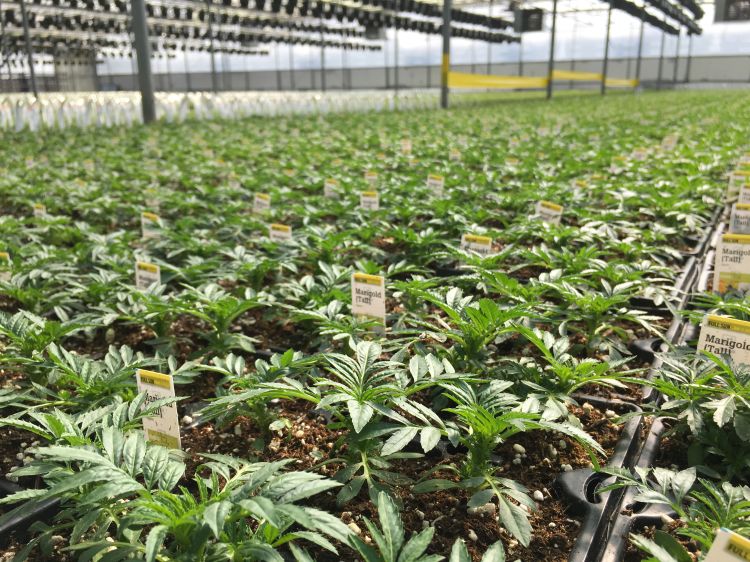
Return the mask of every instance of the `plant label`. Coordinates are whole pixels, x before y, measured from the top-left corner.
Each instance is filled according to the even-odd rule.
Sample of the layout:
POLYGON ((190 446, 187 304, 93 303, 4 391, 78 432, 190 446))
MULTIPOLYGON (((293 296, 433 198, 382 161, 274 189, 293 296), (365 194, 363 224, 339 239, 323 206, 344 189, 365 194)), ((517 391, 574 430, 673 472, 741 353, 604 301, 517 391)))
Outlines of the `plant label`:
POLYGON ((271 241, 276 242, 287 242, 292 240, 292 227, 286 225, 280 224, 271 224, 269 227, 269 237, 271 241))
POLYGON ((624 168, 626 162, 626 158, 622 156, 617 156, 613 158, 609 169, 610 173, 616 174, 622 172, 624 168))
POLYGON ((378 176, 377 172, 371 171, 366 171, 364 175, 364 176, 365 181, 372 187, 376 187, 374 186, 376 185, 378 180, 378 176))
POLYGON ((512 137, 509 141, 509 146, 510 148, 514 148, 519 147, 521 143, 520 142, 519 138, 515 137, 512 137))
POLYGON ((457 149, 451 149, 449 153, 449 160, 452 161, 457 162, 461 161, 461 151, 457 149))
POLYGON ((160 209, 160 204, 157 191, 153 189, 146 189, 146 197, 144 202, 147 207, 155 210, 158 212, 160 209))
POLYGON ((492 254, 492 240, 490 237, 471 234, 463 234, 461 240, 460 248, 465 251, 472 251, 486 257, 492 254))
POLYGON ((352 314, 358 318, 366 318, 376 320, 385 325, 386 319, 386 295, 384 277, 362 273, 354 273, 351 280, 352 296, 352 314))
POLYGON ((160 266, 155 264, 140 261, 136 261, 135 268, 135 285, 138 290, 145 291, 154 284, 161 284, 160 266))
POLYGON ((750 204, 750 183, 745 183, 740 186, 739 190, 738 203, 746 204, 750 204))
POLYGON ((717 531, 713 544, 703 562, 747 562, 750 558, 750 540, 734 532, 727 529, 722 528, 717 531))
POLYGON ((379 193, 376 191, 361 191, 360 194, 360 208, 365 210, 374 211, 379 210, 379 193))
POLYGON ((401 149, 402 154, 406 155, 410 155, 412 152, 412 141, 409 139, 402 139, 400 143, 401 149))
POLYGON ((750 235, 740 234, 726 234, 721 237, 715 256, 713 290, 723 294, 731 289, 745 291, 750 290, 750 235))
MULTIPOLYGON (((177 408, 176 403, 156 409, 155 416, 143 418, 143 424, 146 440, 151 443, 173 449, 181 449, 181 442, 177 408)), ((142 369, 136 371, 138 392, 147 392, 146 405, 163 398, 170 398, 175 396, 174 384, 172 376, 142 369)))
POLYGON ((154 213, 145 211, 141 213, 141 221, 142 239, 160 238, 162 232, 160 216, 154 213))
POLYGON ((676 147, 679 140, 679 133, 674 133, 664 137, 661 144, 662 151, 673 151, 676 147))
POLYGON ((506 158, 505 163, 507 167, 515 168, 516 167, 520 164, 520 160, 517 158, 510 157, 512 158, 506 158))
POLYGON ((643 147, 638 147, 632 151, 630 158, 637 161, 645 161, 648 156, 648 150, 643 147))
POLYGON ((339 158, 338 158, 336 159, 335 159, 331 162, 332 166, 339 167, 341 167, 343 164, 343 160, 339 158))
POLYGON ((286 169, 284 169, 283 173, 288 177, 292 178, 295 174, 295 173, 294 169, 288 168, 286 169))
POLYGON ((729 224, 729 232, 733 234, 750 234, 750 204, 736 203, 732 205, 729 224))
POLYGON ((330 178, 324 181, 324 196, 328 198, 334 198, 338 195, 337 191, 339 187, 339 183, 337 179, 330 178))
POLYGON ((727 199, 730 200, 734 199, 739 193, 741 186, 748 184, 750 184, 750 171, 744 170, 735 170, 730 175, 727 190, 727 199))
POLYGON ((428 189, 432 191, 435 195, 440 196, 443 194, 445 182, 444 176, 435 174, 429 174, 427 180, 426 185, 428 189))
POLYGON ((47 210, 45 205, 39 203, 35 203, 32 207, 34 217, 41 218, 45 217, 47 214, 47 210))
POLYGON ((269 194, 263 193, 257 193, 254 195, 253 206, 253 213, 260 214, 270 211, 271 207, 271 198, 269 194))
POLYGON ((0 281, 10 281, 11 277, 11 273, 12 265, 10 254, 7 252, 0 252, 0 281))
POLYGON ((535 212, 535 216, 545 222, 556 225, 560 224, 562 213, 563 215, 563 206, 547 201, 541 200, 536 205, 535 212))
POLYGON ((750 322, 740 320, 729 317, 708 314, 704 317, 697 346, 697 351, 706 351, 718 355, 729 355, 735 363, 750 365, 750 322))

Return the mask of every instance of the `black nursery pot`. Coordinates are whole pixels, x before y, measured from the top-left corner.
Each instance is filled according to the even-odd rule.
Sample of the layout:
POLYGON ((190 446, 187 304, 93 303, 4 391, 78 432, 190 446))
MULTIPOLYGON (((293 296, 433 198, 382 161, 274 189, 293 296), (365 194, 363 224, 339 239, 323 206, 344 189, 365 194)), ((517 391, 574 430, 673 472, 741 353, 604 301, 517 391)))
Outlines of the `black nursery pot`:
MULTIPOLYGON (((566 503, 571 513, 583 516, 583 523, 568 559, 569 562, 594 562, 600 559, 611 529, 611 523, 624 494, 623 489, 600 494, 596 491, 611 482, 611 478, 590 469, 579 469, 569 472, 560 473, 555 482, 555 488, 566 503)), ((618 442, 612 455, 607 461, 606 466, 613 468, 633 468, 640 447, 643 422, 642 415, 630 419, 624 425, 618 442)), ((632 403, 616 400, 607 400, 590 396, 576 396, 577 401, 588 402, 600 409, 612 409, 621 413, 630 411, 640 412, 640 408, 632 403)))
MULTIPOLYGON (((11 516, 6 515, 0 516, 0 548, 6 548, 14 534, 21 543, 26 539, 30 527, 37 522, 49 522, 59 510, 60 502, 57 498, 29 503, 24 510, 11 516)), ((0 497, 5 497, 24 489, 19 485, 4 479, 0 479, 0 497)))

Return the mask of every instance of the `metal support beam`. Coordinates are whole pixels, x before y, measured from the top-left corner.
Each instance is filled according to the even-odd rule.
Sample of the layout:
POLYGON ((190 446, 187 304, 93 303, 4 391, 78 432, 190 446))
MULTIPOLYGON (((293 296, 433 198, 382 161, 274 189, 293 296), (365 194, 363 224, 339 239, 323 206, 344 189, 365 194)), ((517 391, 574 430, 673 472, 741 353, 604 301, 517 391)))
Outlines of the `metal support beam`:
POLYGON ((644 33, 645 21, 641 20, 639 39, 637 54, 635 73, 635 80, 640 81, 641 73, 642 56, 643 46, 644 33))
POLYGON ((666 32, 662 32, 660 51, 660 55, 658 65, 657 89, 661 90, 662 84, 662 75, 664 52, 665 44, 666 32))
POLYGON ((207 12, 207 22, 210 44, 209 48, 210 52, 211 72, 212 88, 214 93, 218 92, 215 55, 214 36, 212 25, 213 15, 211 8, 211 0, 206 0, 207 12))
POLYGON ((443 12, 442 35, 443 40, 442 49, 441 72, 441 95, 440 99, 442 108, 447 110, 448 106, 449 89, 448 86, 448 79, 450 67, 450 52, 452 0, 444 0, 443 5, 443 12))
POLYGON ((427 88, 430 88, 432 84, 432 65, 430 61, 431 43, 430 39, 431 35, 426 33, 427 57, 426 55, 427 67, 427 88))
POLYGON ((396 94, 399 92, 399 31, 396 27, 394 35, 394 90, 396 94))
POLYGON ((553 0, 553 5, 552 22, 549 56, 547 77, 548 81, 547 83, 546 98, 549 99, 552 97, 553 85, 552 77, 554 70, 555 39, 556 33, 557 7, 557 0, 553 0))
POLYGON ((293 56, 294 47, 291 43, 288 46, 289 54, 289 61, 290 83, 290 89, 295 91, 296 87, 295 81, 294 62, 294 54, 293 56))
POLYGON ((147 22, 147 15, 145 5, 145 0, 131 0, 131 15, 138 66, 138 79, 141 96, 142 111, 144 123, 149 123, 154 121, 156 117, 153 78, 151 70, 151 53, 147 22))
POLYGON ((280 53, 281 43, 276 43, 274 50, 274 55, 276 70, 276 74, 277 90, 280 91, 282 90, 282 77, 280 65, 280 53))
POLYGON ((693 37, 692 33, 688 33, 688 53, 687 60, 685 77, 684 82, 687 83, 690 81, 690 75, 692 59, 692 51, 693 37))
POLYGON ((607 22, 605 46, 600 91, 601 95, 606 95, 606 81, 608 70, 609 52, 611 24, 612 8, 612 4, 609 4, 609 8, 607 18, 607 22))
POLYGON ((320 39, 321 41, 320 57, 321 77, 321 90, 325 92, 326 91, 325 62, 325 56, 324 35, 323 31, 324 27, 322 17, 319 21, 321 29, 320 39))
POLYGON ((188 92, 192 91, 191 76, 189 68, 187 50, 183 51, 184 63, 184 68, 186 79, 186 91, 188 92))
POLYGON ((519 76, 523 76, 523 33, 520 33, 519 36, 519 44, 518 42, 519 48, 518 52, 519 54, 518 60, 519 70, 519 76))
POLYGON ((677 80, 679 60, 680 53, 681 35, 682 28, 681 25, 678 29, 678 34, 677 39, 675 59, 673 73, 673 85, 676 84, 677 80))
POLYGON ((24 33, 25 48, 26 50, 29 69, 30 84, 34 97, 38 99, 38 92, 36 80, 36 76, 34 66, 31 47, 31 43, 29 34, 28 17, 24 0, 20 0, 20 4, 24 33))
MULTIPOLYGON (((487 69, 486 73, 487 75, 491 74, 492 54, 492 43, 488 41, 487 44, 487 69)), ((489 0, 489 8, 488 17, 492 17, 493 8, 493 4, 494 0, 489 0)))

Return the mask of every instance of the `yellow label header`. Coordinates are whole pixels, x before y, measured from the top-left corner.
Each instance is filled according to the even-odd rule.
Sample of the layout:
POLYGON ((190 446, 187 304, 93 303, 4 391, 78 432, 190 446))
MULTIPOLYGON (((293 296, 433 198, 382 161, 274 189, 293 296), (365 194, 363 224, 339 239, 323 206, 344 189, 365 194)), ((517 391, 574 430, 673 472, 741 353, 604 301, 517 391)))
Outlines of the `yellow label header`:
POLYGON ((464 234, 464 238, 466 242, 481 244, 486 245, 491 245, 492 241, 490 237, 478 235, 470 234, 464 234))
POLYGON ((737 203, 735 207, 736 209, 745 211, 750 210, 750 204, 744 203, 737 203))
POLYGON ((11 261, 10 254, 7 252, 0 252, 0 260, 6 261, 9 262, 11 261))
POLYGON ((540 201, 540 206, 551 210, 558 211, 562 211, 563 207, 560 205, 547 201, 540 201))
POLYGON ((271 198, 272 197, 268 194, 264 193, 257 193, 255 196, 259 199, 266 201, 269 201, 271 198))
POLYGON ((291 227, 286 225, 273 223, 275 224, 270 224, 270 229, 274 231, 283 232, 289 232, 291 231, 291 227))
POLYGON ((363 283, 380 286, 384 286, 384 277, 380 276, 367 274, 363 273, 354 273, 353 276, 354 281, 359 283, 363 283))
POLYGON ((160 218, 157 214, 150 212, 145 211, 143 212, 142 213, 142 217, 150 221, 154 222, 158 222, 160 218))
POLYGON ((136 264, 137 269, 150 272, 155 274, 158 270, 158 266, 150 263, 146 262, 137 261, 136 264))
POLYGON ((709 327, 732 331, 746 334, 750 334, 750 322, 739 320, 734 318, 715 315, 707 315, 707 324, 709 327))
POLYGON ((362 196, 373 198, 378 196, 378 192, 376 191, 363 191, 361 192, 362 196))
POLYGON ((722 237, 722 242, 726 243, 745 244, 750 244, 750 235, 742 234, 724 234, 722 237))
POLYGON ((141 383, 164 388, 169 389, 171 388, 171 375, 151 371, 142 369, 138 369, 137 372, 140 377, 141 383))

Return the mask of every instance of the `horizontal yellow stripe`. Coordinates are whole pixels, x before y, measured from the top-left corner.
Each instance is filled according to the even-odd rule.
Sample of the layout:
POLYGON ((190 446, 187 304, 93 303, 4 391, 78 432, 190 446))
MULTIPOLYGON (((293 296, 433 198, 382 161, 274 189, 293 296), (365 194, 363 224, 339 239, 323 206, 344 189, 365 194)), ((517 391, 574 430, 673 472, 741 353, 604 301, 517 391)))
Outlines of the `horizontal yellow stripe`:
POLYGON ((175 437, 153 429, 146 429, 146 439, 149 443, 171 449, 177 449, 180 447, 179 440, 175 437))
POLYGON ((576 71, 560 70, 555 69, 552 74, 552 79, 555 80, 578 81, 602 81, 602 73, 576 71))
POLYGON ((491 75, 483 75, 466 73, 450 72, 448 75, 448 87, 453 88, 487 88, 504 89, 527 88, 542 88, 546 87, 548 80, 544 77, 501 76, 491 75))
POLYGON ((376 191, 365 191, 361 192, 361 195, 365 197, 374 198, 378 196, 378 192, 376 191))
POLYGON ((442 175, 430 174, 429 173, 428 178, 429 180, 438 181, 443 181, 444 177, 442 175))
POLYGON ((158 222, 160 217, 156 214, 151 212, 142 212, 142 217, 146 219, 154 222, 158 222))
POLYGON ((623 79, 607 78, 605 81, 605 85, 609 87, 637 87, 639 84, 639 80, 633 79, 623 79))
POLYGON ((737 203, 735 206, 736 209, 745 211, 750 210, 750 204, 744 203, 737 203))
POLYGON ((375 285, 382 286, 384 282, 384 278, 381 276, 372 275, 363 273, 354 273, 353 276, 354 281, 369 284, 375 285))
POLYGON ((171 386, 171 376, 169 375, 142 369, 138 369, 137 372, 139 374, 141 383, 169 389, 171 386))
POLYGON ((281 232, 289 232, 291 231, 291 227, 286 225, 278 224, 271 224, 270 227, 271 230, 281 232))
POLYGON ((261 199, 267 201, 271 198, 269 194, 261 193, 257 193, 255 196, 256 198, 261 199))

